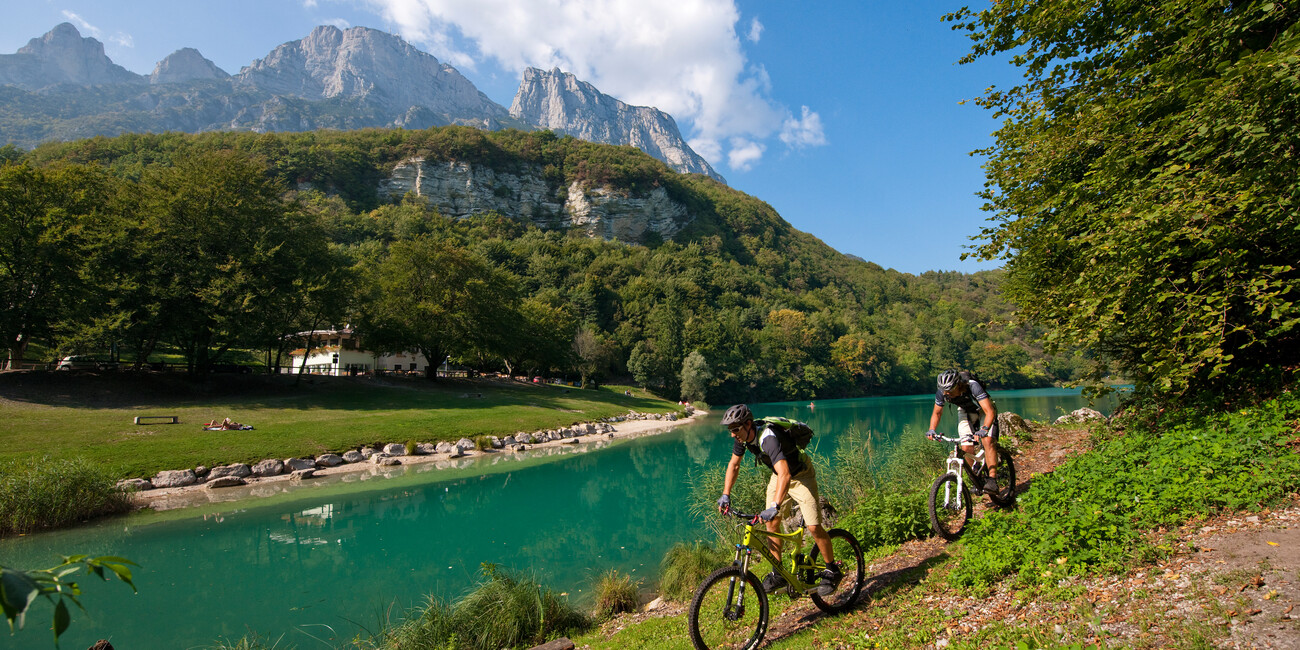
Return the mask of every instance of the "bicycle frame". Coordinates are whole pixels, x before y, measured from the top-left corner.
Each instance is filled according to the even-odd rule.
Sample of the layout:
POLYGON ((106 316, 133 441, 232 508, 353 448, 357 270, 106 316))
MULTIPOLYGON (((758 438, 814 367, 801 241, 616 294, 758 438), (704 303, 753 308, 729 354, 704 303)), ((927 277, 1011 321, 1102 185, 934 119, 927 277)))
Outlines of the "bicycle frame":
MULTIPOLYGON (((799 560, 808 556, 803 553, 802 537, 806 529, 802 527, 788 533, 774 533, 759 527, 757 516, 740 513, 733 513, 739 518, 749 518, 749 522, 737 525, 744 527, 745 531, 742 541, 735 545, 736 555, 732 563, 741 567, 742 573, 748 571, 755 551, 773 566, 778 573, 784 577, 792 590, 803 592, 815 589, 816 585, 804 582, 797 575, 802 570, 812 569, 818 573, 825 568, 825 561, 812 562, 799 560), (779 561, 769 549, 768 538, 776 538, 795 545, 795 549, 791 552, 788 568, 779 561)), ((740 584, 743 596, 744 582, 740 584)))
MULTIPOLYGON (((972 489, 982 494, 982 486, 977 485, 976 476, 971 464, 966 461, 960 448, 959 439, 940 435, 939 439, 953 444, 953 451, 946 461, 947 468, 945 473, 955 475, 957 479, 956 488, 959 494, 964 485, 966 475, 970 476, 973 485, 972 489)), ((976 462, 984 462, 985 450, 981 447, 973 457, 976 462)), ((949 486, 945 485, 944 504, 951 503, 952 495, 948 494, 949 486)))

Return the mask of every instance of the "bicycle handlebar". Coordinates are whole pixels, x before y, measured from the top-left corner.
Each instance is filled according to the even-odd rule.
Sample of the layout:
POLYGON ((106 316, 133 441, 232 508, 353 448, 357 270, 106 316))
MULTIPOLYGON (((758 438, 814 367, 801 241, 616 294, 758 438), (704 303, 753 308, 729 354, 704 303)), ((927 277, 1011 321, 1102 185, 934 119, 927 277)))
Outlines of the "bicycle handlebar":
POLYGON ((739 519, 750 519, 752 524, 759 519, 759 513, 745 513, 732 508, 722 514, 735 517, 739 519))

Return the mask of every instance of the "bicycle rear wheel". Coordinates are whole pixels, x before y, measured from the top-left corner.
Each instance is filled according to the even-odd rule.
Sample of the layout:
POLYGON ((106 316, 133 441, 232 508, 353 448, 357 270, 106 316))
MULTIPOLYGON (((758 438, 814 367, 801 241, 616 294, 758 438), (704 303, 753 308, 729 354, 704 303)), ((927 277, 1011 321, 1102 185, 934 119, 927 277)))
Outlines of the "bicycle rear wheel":
POLYGON ((690 636, 696 650, 712 650, 723 649, 748 650, 757 647, 764 637, 768 623, 768 600, 757 577, 751 572, 742 572, 738 566, 729 566, 717 570, 708 576, 697 590, 691 602, 688 619, 690 636))
POLYGON ((972 515, 972 499, 968 488, 964 484, 959 487, 957 477, 952 474, 944 474, 936 479, 932 485, 929 497, 929 511, 932 528, 938 535, 950 541, 958 539, 972 515))
MULTIPOLYGON (((828 613, 839 613, 855 603, 865 582, 866 565, 858 540, 850 533, 842 529, 833 529, 828 532, 831 539, 834 558, 841 566, 844 576, 837 590, 828 596, 822 597, 815 591, 809 596, 817 607, 828 613)), ((814 544, 809 556, 809 562, 820 562, 820 548, 814 544)))
POLYGON ((1014 463, 1012 457, 1004 450, 998 449, 998 464, 996 468, 998 474, 995 478, 999 489, 994 493, 989 493, 989 497, 994 504, 1001 507, 1008 507, 1014 503, 1016 496, 1016 476, 1014 463))

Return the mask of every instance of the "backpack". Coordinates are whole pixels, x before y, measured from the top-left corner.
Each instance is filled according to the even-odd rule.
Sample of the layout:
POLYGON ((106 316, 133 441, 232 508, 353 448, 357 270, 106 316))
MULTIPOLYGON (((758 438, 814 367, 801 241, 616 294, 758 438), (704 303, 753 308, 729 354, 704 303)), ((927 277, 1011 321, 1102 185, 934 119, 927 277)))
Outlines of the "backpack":
POLYGON ((764 417, 761 421, 768 425, 774 426, 777 429, 784 432, 789 439, 800 449, 805 449, 808 445, 814 435, 814 431, 805 423, 787 418, 781 417, 764 417))
POLYGON ((981 379, 975 371, 965 370, 960 370, 958 373, 958 379, 964 382, 974 381, 978 383, 987 391, 990 386, 982 379, 981 379))

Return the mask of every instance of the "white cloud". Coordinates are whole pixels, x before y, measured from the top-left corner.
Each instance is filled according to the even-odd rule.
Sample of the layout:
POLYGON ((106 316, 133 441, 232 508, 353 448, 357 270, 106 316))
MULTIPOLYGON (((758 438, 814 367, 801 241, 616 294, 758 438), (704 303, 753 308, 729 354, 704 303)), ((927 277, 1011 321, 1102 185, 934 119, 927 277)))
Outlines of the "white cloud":
POLYGON ((134 48, 134 41, 132 35, 122 32, 118 32, 108 39, 113 43, 122 47, 129 48, 134 48))
POLYGON ((317 7, 317 0, 302 0, 302 4, 303 8, 308 9, 313 9, 317 7))
POLYGON ((332 19, 324 20, 324 24, 328 24, 337 27, 338 29, 345 30, 351 27, 350 22, 342 18, 336 18, 332 19))
POLYGON ((789 146, 796 148, 826 145, 826 140, 819 114, 810 110, 808 106, 802 106, 802 118, 796 118, 792 115, 788 116, 784 122, 780 136, 780 140, 789 146))
MULTIPOLYGON (((525 67, 560 68, 630 104, 654 106, 673 115, 699 153, 716 164, 725 158, 736 169, 747 169, 759 161, 765 149, 761 142, 784 132, 791 111, 771 99, 771 80, 764 68, 749 63, 741 47, 744 37, 756 42, 764 28, 756 18, 743 28, 735 0, 424 0, 362 0, 377 10, 403 37, 460 69, 475 70, 478 62, 494 60, 506 69, 521 73, 525 67)), ((813 114, 813 125, 820 133, 820 120, 813 114)))
POLYGON ((101 30, 93 25, 89 23, 78 14, 68 10, 62 10, 63 16, 73 23, 82 31, 93 37, 98 38, 101 36, 101 30))
POLYGON ((722 144, 716 140, 707 138, 695 138, 688 141, 688 145, 698 154, 708 160, 720 160, 722 156, 722 144))
POLYGON ((750 141, 743 138, 733 138, 731 142, 731 148, 728 154, 728 163, 731 168, 740 171, 748 171, 763 155, 765 148, 761 143, 750 141))

